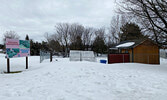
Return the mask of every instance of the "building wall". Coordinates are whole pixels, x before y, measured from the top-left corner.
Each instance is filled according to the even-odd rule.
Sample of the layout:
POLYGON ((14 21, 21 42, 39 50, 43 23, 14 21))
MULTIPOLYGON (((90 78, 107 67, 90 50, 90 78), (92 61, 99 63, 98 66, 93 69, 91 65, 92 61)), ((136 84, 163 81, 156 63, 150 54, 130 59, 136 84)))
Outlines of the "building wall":
POLYGON ((132 62, 132 49, 122 49, 121 53, 128 53, 130 54, 130 62, 132 62), (127 51, 128 51, 129 52, 127 52, 127 51))
POLYGON ((151 40, 147 40, 145 41, 139 45, 134 48, 133 49, 133 55, 132 53, 132 49, 123 49, 122 48, 121 53, 127 53, 127 50, 130 55, 130 62, 140 63, 149 64, 160 64, 159 57, 159 47, 155 44, 150 41, 151 40))
POLYGON ((134 55, 133 54, 134 58, 134 62, 138 63, 153 64, 158 64, 160 63, 159 58, 159 47, 155 44, 148 40, 145 41, 133 49, 134 55))

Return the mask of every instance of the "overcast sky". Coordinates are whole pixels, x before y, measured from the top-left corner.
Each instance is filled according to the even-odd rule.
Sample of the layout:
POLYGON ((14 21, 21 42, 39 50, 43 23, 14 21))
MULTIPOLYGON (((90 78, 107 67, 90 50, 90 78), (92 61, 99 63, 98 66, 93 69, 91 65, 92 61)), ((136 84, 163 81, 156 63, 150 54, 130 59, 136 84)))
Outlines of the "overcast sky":
POLYGON ((30 38, 36 41, 40 41, 44 40, 44 33, 46 32, 50 32, 50 33, 54 31, 54 27, 57 23, 62 22, 75 23, 79 23, 85 26, 89 26, 97 28, 100 27, 105 27, 109 26, 110 21, 112 17, 114 14, 115 5, 114 0, 0 0, 0 36, 1 38, 0 43, 2 43, 3 33, 11 30, 17 32, 18 34, 21 38, 19 39, 24 39, 26 34, 28 34, 30 38))

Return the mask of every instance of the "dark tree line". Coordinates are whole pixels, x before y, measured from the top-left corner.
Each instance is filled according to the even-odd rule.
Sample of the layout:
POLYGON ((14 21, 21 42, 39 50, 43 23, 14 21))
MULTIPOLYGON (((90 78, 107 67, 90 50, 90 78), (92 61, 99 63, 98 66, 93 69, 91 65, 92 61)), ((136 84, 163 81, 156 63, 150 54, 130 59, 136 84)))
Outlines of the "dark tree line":
POLYGON ((42 41, 42 43, 36 42, 34 42, 31 38, 30 40, 28 35, 26 35, 25 40, 29 40, 30 42, 30 51, 31 55, 39 55, 40 54, 40 50, 47 51, 49 51, 49 47, 47 42, 42 41))
MULTIPOLYGON (((137 24, 133 23, 129 23, 124 20, 126 18, 122 17, 116 17, 117 19, 115 20, 115 18, 111 21, 111 25, 113 25, 109 28, 109 32, 107 32, 105 28, 98 28, 84 27, 83 25, 76 23, 71 24, 67 23, 60 23, 56 24, 55 29, 56 31, 52 34, 50 35, 47 33, 44 35, 47 41, 37 42, 35 42, 31 39, 29 39, 29 37, 30 36, 26 35, 25 40, 30 40, 30 46, 31 51, 31 55, 39 55, 40 51, 41 50, 45 51, 58 52, 56 53, 61 52, 64 56, 68 56, 69 51, 72 50, 92 50, 97 53, 107 53, 110 47, 111 47, 115 44, 121 42, 119 41, 123 41, 137 39, 145 37, 142 33, 140 28, 137 24), (114 24, 114 22, 118 23, 116 24, 114 24)), ((11 31, 9 35, 9 31, 4 34, 4 38, 11 36, 13 36, 11 38, 19 39, 17 38, 19 37, 16 32, 11 33, 11 31)))
POLYGON ((45 36, 49 45, 50 45, 49 47, 53 50, 57 52, 65 52, 65 56, 67 56, 67 54, 69 51, 70 50, 92 50, 96 52, 97 53, 105 53, 107 51, 107 47, 105 37, 106 33, 104 28, 97 29, 89 27, 84 27, 83 25, 76 23, 68 24, 70 23, 58 23, 57 25, 56 23, 55 30, 56 30, 55 33, 49 36, 48 37, 48 33, 45 33, 45 36), (51 44, 50 41, 53 41, 58 43, 56 44, 51 44), (102 50, 98 47, 103 47, 102 50), (59 47, 59 48, 57 51, 56 48, 59 47))
POLYGON ((40 54, 40 50, 47 51, 49 51, 48 43, 43 41, 41 42, 43 43, 35 42, 32 40, 30 40, 30 51, 31 55, 39 55, 40 54))
MULTIPOLYGON (((99 28, 97 29, 89 27, 84 27, 84 26, 77 23, 70 24, 68 23, 59 23, 55 26, 55 30, 56 30, 54 34, 50 35, 47 33, 45 33, 45 37, 49 46, 49 48, 56 52, 62 52, 66 53, 63 55, 67 56, 68 52, 71 50, 92 50, 97 53, 107 53, 109 48, 113 46, 115 43, 119 43, 121 41, 137 39, 145 37, 142 33, 140 28, 137 24, 133 23, 129 23, 125 21, 124 17, 121 17, 121 21, 119 23, 118 18, 116 22, 120 25, 113 26, 115 25, 114 23, 112 27, 109 28, 109 33, 108 31, 107 33, 105 28, 99 28)), ((114 22, 116 21, 111 21, 114 22)))

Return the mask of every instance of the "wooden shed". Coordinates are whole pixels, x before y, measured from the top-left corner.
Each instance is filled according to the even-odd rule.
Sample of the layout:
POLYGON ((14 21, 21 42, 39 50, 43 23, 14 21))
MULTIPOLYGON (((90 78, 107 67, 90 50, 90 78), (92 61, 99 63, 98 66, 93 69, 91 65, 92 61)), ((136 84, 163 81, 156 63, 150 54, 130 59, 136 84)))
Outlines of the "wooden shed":
POLYGON ((159 49, 158 45, 152 41, 148 39, 144 39, 146 40, 136 40, 124 41, 120 43, 113 48, 110 49, 117 51, 117 53, 129 53, 130 55, 130 62, 138 63, 151 64, 160 64, 159 49))

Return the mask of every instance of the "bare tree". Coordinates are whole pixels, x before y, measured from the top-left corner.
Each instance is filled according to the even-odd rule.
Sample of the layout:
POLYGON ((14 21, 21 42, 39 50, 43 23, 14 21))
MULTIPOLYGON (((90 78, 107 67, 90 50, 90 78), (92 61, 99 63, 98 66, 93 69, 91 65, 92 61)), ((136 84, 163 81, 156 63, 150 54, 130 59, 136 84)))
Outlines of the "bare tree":
POLYGON ((95 31, 95 36, 97 37, 98 36, 104 40, 105 40, 105 34, 106 36, 105 32, 105 28, 103 27, 101 28, 100 28, 96 30, 95 31))
POLYGON ((10 39, 19 39, 21 37, 14 31, 6 31, 4 34, 3 42, 5 43, 5 42, 7 38, 10 39))
POLYGON ((104 53, 105 52, 107 48, 105 43, 106 41, 106 36, 105 38, 106 35, 105 28, 101 28, 96 30, 95 31, 95 38, 93 42, 93 50, 97 53, 104 53))
POLYGON ((115 44, 115 40, 114 42, 113 39, 111 35, 109 34, 107 34, 106 38, 107 36, 106 40, 107 38, 106 42, 107 41, 106 45, 107 44, 108 49, 114 45, 115 44))
POLYGON ((86 29, 85 27, 82 37, 82 41, 84 46, 88 51, 88 49, 91 44, 92 38, 93 32, 94 34, 94 29, 89 27, 87 27, 86 29))
POLYGON ((109 31, 109 35, 112 35, 110 37, 111 41, 113 41, 115 43, 119 43, 120 42, 121 34, 121 29, 120 31, 121 26, 125 25, 125 23, 129 20, 124 16, 126 15, 116 15, 118 16, 113 16, 113 17, 110 24, 109 31))
POLYGON ((70 42, 69 38, 71 37, 69 37, 70 25, 67 23, 59 23, 55 26, 56 30, 56 31, 54 35, 53 36, 54 40, 60 41, 59 42, 64 48, 64 50, 68 49, 70 42))
POLYGON ((58 42, 55 38, 54 40, 55 36, 54 38, 55 34, 50 35, 48 34, 50 33, 46 32, 45 31, 44 36, 47 42, 47 46, 50 48, 48 49, 52 51, 56 50, 57 45, 58 43, 56 42, 58 42))
POLYGON ((52 40, 51 35, 50 37, 48 32, 45 32, 44 35, 45 38, 48 43, 50 43, 48 42, 52 40))
POLYGON ((66 51, 66 54, 64 55, 67 55, 68 50, 67 52, 66 50, 69 48, 70 42, 69 35, 70 37, 69 32, 70 28, 70 24, 66 23, 57 23, 55 26, 55 30, 57 31, 53 32, 55 33, 49 36, 50 35, 46 32, 44 35, 44 36, 46 39, 49 45, 49 46, 51 49, 56 47, 56 45, 52 45, 55 43, 62 46, 62 51, 65 51, 66 51))
POLYGON ((83 34, 84 32, 84 26, 81 25, 76 23, 74 23, 70 25, 70 30, 69 35, 70 33, 70 39, 73 50, 74 49, 80 48, 80 49, 83 47, 76 47, 77 45, 77 40, 79 40, 81 39, 83 34), (80 39, 79 39, 79 38, 80 38, 80 39))
POLYGON ((165 0, 123 0, 117 4, 121 5, 120 6, 119 12, 123 12, 127 13, 136 17, 139 22, 140 19, 141 24, 145 30, 154 33, 150 35, 154 36, 154 38, 156 42, 163 45, 163 44, 167 44, 167 1, 165 0))

